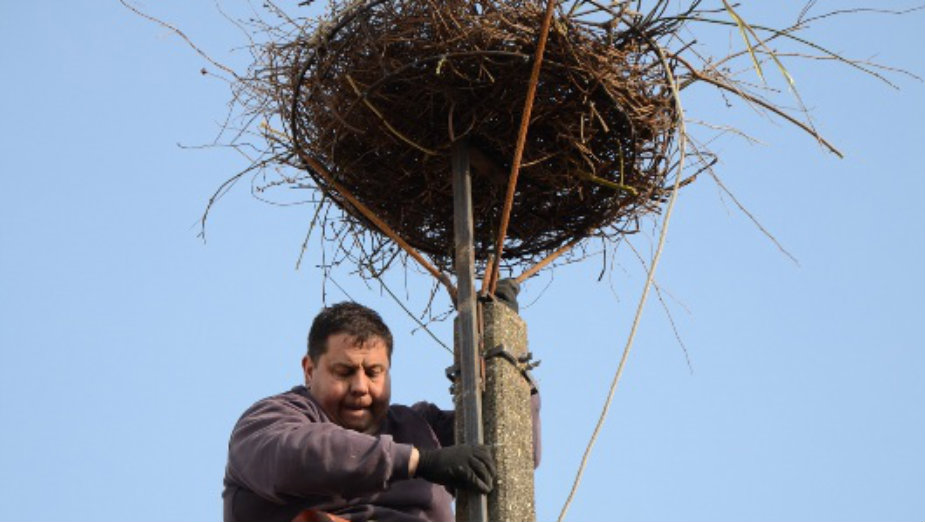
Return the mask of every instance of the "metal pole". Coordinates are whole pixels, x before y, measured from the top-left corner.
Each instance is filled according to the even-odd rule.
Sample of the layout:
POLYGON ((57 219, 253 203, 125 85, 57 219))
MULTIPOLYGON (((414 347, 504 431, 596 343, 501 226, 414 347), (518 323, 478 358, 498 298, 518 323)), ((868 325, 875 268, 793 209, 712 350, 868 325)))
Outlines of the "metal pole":
MULTIPOLYGON (((453 144, 452 157, 454 208, 455 265, 457 279, 457 340, 456 345, 461 382, 460 399, 457 405, 457 422, 462 421, 462 443, 473 445, 483 443, 481 382, 480 378, 481 363, 478 348, 477 309, 475 285, 473 225, 470 169, 468 144, 464 139, 453 144)), ((487 522, 487 500, 485 495, 460 490, 457 494, 457 521, 478 522, 487 522)))

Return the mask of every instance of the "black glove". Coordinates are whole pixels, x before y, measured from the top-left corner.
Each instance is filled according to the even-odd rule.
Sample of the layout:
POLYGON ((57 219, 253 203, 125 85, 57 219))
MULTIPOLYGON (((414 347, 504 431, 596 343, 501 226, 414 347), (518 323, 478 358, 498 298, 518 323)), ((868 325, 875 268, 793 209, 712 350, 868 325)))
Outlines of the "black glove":
POLYGON ((519 311, 519 306, 517 300, 517 296, 520 290, 520 284, 514 279, 503 279, 498 281, 495 292, 495 297, 501 302, 505 304, 517 314, 519 311))
POLYGON ((431 450, 419 449, 419 458, 416 475, 428 481, 458 489, 463 488, 486 494, 492 490, 495 471, 494 461, 488 446, 456 445, 449 447, 431 450))

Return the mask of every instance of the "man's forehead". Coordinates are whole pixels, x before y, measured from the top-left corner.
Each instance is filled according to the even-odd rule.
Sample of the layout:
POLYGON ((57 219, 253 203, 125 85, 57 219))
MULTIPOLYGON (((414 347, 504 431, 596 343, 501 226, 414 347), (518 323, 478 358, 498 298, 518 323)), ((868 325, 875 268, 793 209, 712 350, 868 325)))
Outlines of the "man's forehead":
POLYGON ((358 351, 351 351, 325 355, 329 367, 369 368, 380 367, 388 368, 390 363, 386 355, 379 355, 374 352, 358 351))
POLYGON ((384 348, 387 346, 385 340, 381 337, 376 335, 372 335, 362 338, 348 332, 338 332, 328 336, 328 345, 335 344, 339 344, 345 347, 352 348, 372 349, 377 348, 379 344, 384 348))
POLYGON ((331 360, 358 363, 365 359, 376 359, 383 358, 388 361, 387 345, 384 340, 378 336, 372 336, 362 339, 354 335, 347 333, 336 333, 328 337, 327 349, 325 353, 331 360))

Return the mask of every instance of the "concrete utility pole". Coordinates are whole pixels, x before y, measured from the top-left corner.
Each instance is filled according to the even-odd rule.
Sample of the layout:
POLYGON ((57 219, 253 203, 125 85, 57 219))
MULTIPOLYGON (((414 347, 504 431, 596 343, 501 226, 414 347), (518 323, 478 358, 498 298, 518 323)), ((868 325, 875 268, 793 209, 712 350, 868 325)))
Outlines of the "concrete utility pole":
POLYGON ((535 520, 533 435, 531 404, 531 386, 521 373, 520 368, 528 357, 526 323, 504 303, 483 303, 483 340, 485 363, 485 387, 483 418, 486 443, 493 447, 497 471, 495 488, 488 498, 488 521, 518 521, 531 522, 535 520))
POLYGON ((456 513, 457 522, 519 521, 528 522, 535 521, 533 468, 533 434, 529 384, 520 372, 527 352, 526 325, 516 313, 505 305, 494 303, 477 304, 474 277, 473 225, 468 145, 461 141, 454 144, 452 160, 454 191, 454 215, 455 257, 457 277, 457 317, 455 321, 454 350, 454 395, 456 410, 456 440, 466 444, 479 444, 485 442, 492 446, 497 468, 494 491, 487 498, 483 495, 464 491, 457 492, 456 513))

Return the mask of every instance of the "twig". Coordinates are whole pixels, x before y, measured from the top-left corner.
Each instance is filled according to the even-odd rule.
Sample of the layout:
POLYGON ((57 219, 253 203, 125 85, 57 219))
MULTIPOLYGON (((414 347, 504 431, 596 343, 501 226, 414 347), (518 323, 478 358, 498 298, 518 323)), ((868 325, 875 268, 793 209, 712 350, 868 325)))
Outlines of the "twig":
MULTIPOLYGON (((691 374, 694 373, 690 355, 677 327, 670 309, 664 298, 661 286, 655 281, 653 281, 653 286, 656 292, 656 295, 669 322, 675 337, 682 350, 686 363, 691 374)), ((649 270, 641 253, 635 247, 630 240, 624 241, 633 252, 638 260, 645 270, 649 270)))
POLYGON ((765 236, 769 238, 778 249, 782 253, 792 261, 796 266, 800 266, 799 260, 784 247, 760 222, 736 197, 725 185, 715 173, 712 169, 707 169, 716 184, 731 198, 733 202, 765 236))
POLYGON ((805 123, 799 120, 770 103, 743 91, 734 86, 715 79, 694 68, 689 62, 678 56, 673 56, 673 58, 684 64, 688 70, 690 75, 696 79, 713 85, 723 90, 730 92, 751 103, 754 103, 784 119, 791 123, 815 138, 831 152, 840 158, 844 157, 843 153, 811 127, 805 123))
POLYGON ((206 53, 193 43, 191 39, 181 30, 170 24, 143 12, 129 3, 125 0, 119 0, 121 4, 139 16, 168 29, 179 36, 196 52, 210 63, 229 74, 237 80, 241 80, 232 69, 214 60, 206 53))
POLYGON ((373 112, 392 134, 407 144, 428 155, 433 156, 437 155, 437 152, 426 148, 416 143, 399 131, 387 121, 384 115, 369 101, 368 97, 359 90, 355 82, 348 73, 345 77, 355 93, 369 109, 373 112))

